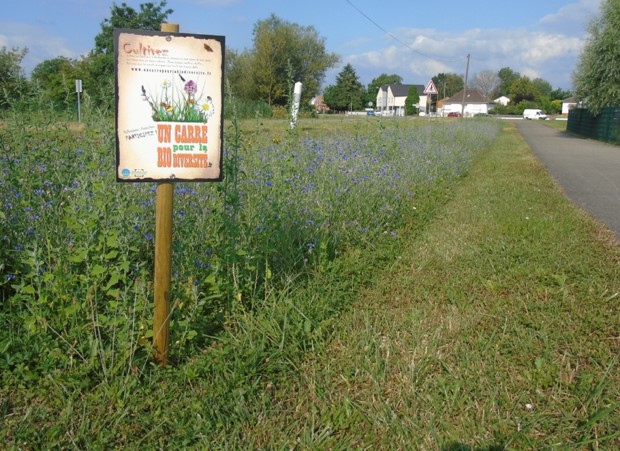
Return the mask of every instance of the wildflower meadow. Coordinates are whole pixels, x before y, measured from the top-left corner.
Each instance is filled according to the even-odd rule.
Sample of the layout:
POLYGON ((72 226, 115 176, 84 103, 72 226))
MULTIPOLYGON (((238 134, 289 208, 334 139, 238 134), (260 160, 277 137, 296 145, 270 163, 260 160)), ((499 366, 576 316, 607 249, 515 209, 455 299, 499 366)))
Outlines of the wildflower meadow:
MULTIPOLYGON (((466 125, 455 123, 425 127, 390 126, 325 137, 296 137, 248 142, 230 132, 226 145, 226 179, 220 184, 177 184, 175 191, 174 245, 173 342, 179 346, 202 347, 237 304, 258 309, 268 286, 310 276, 350 248, 373 245, 377 240, 398 236, 403 217, 412 214, 419 199, 438 185, 463 174, 475 152, 489 142, 497 131, 495 126, 484 122, 466 125)), ((148 342, 153 250, 155 184, 120 185, 113 181, 113 130, 105 120, 77 132, 61 124, 29 124, 16 121, 3 126, 0 193, 2 204, 2 278, 3 318, 10 332, 1 345, 8 358, 2 361, 3 369, 37 376, 37 369, 81 364, 105 367, 108 347, 121 347, 124 351, 108 354, 111 360, 134 357, 136 349, 148 342)))
MULTIPOLYGON (((397 245, 405 224, 418 217, 423 221, 437 194, 465 174, 478 152, 492 141, 500 128, 492 121, 407 122, 365 118, 345 126, 336 121, 308 119, 309 127, 290 132, 285 121, 264 126, 260 120, 241 123, 234 119, 226 125, 224 179, 219 183, 179 183, 175 185, 171 338, 171 363, 174 368, 203 354, 239 330, 241 318, 266 312, 282 327, 295 323, 287 339, 298 340, 301 351, 311 349, 313 337, 321 333, 347 301, 346 285, 335 288, 328 309, 309 299, 305 305, 295 297, 316 278, 338 272, 347 276, 352 255, 371 254, 383 246, 397 245), (291 307, 285 317, 277 317, 274 308, 279 304, 291 307)), ((114 179, 114 121, 93 111, 82 125, 18 115, 0 125, 0 323, 0 369, 6 389, 61 380, 65 389, 72 393, 116 386, 114 400, 127 400, 132 388, 153 371, 151 338, 154 244, 155 183, 118 184, 114 179)))

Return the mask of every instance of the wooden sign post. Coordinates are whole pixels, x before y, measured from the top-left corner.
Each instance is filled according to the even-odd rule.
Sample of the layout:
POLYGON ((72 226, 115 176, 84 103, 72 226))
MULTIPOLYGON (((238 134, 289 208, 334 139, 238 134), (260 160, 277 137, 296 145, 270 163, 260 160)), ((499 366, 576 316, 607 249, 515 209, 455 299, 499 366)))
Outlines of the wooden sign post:
POLYGON ((171 308, 172 244, 174 189, 177 182, 221 181, 222 175, 223 121, 224 36, 217 36, 179 33, 179 24, 161 24, 161 31, 115 29, 116 120, 117 182, 157 182, 156 194, 153 337, 154 357, 162 365, 166 365, 169 357, 169 339, 171 308))
MULTIPOLYGON (((156 196, 155 246, 154 295, 153 340, 156 361, 165 366, 168 360, 169 340, 169 333, 171 278, 172 252, 173 209, 174 197, 174 183, 170 181, 158 182, 156 196)), ((179 24, 173 24, 165 23, 161 25, 161 32, 179 33, 179 24)))
POLYGON ((167 364, 169 344, 169 329, 170 307, 172 251, 172 241, 174 182, 159 182, 157 186, 156 197, 155 246, 154 295, 153 340, 156 360, 163 365, 167 364))

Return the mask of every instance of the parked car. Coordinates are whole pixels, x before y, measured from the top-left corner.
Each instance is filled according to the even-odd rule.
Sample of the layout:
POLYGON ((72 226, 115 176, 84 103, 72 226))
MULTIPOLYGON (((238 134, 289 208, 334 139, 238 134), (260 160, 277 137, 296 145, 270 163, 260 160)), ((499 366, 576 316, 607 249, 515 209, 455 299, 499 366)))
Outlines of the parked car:
POLYGON ((548 117, 542 110, 538 109, 525 109, 523 113, 523 119, 531 120, 536 119, 540 120, 544 120, 548 119, 548 117))
POLYGON ((449 112, 447 115, 447 117, 461 117, 461 113, 457 112, 449 112))

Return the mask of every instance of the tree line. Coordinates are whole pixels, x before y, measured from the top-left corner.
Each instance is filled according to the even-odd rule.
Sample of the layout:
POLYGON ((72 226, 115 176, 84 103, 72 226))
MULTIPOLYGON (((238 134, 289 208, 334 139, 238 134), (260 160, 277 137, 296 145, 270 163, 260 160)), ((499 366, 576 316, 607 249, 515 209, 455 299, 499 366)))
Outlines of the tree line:
MULTIPOLYGON (((28 80, 21 65, 28 50, 24 48, 0 48, 0 110, 27 108, 50 109, 58 111, 72 111, 75 107, 75 78, 83 81, 85 99, 102 111, 112 111, 114 106, 114 63, 113 30, 117 28, 158 30, 173 12, 164 0, 157 3, 142 3, 137 10, 125 4, 112 4, 110 17, 101 21, 101 31, 95 37, 93 49, 86 55, 76 59, 58 57, 44 61, 34 68, 28 80)), ((295 80, 303 82, 302 107, 310 109, 310 99, 320 93, 327 69, 338 65, 339 56, 327 51, 325 40, 312 26, 302 26, 282 19, 274 14, 258 22, 254 26, 252 47, 244 51, 226 50, 225 71, 229 90, 250 115, 271 115, 278 111, 284 112, 295 80)), ((573 76, 573 86, 575 95, 596 112, 605 106, 620 104, 620 3, 614 0, 603 0, 599 16, 592 20, 588 29, 589 37, 573 76)), ((540 78, 531 79, 505 66, 498 71, 482 71, 468 79, 468 88, 480 89, 490 100, 503 96, 510 98, 510 104, 496 107, 496 112, 518 114, 526 108, 536 107, 552 113, 561 111, 561 100, 571 96, 571 91, 553 88, 550 83, 540 78)), ((337 76, 335 83, 323 89, 325 103, 334 111, 358 110, 374 106, 381 85, 403 84, 403 78, 397 74, 382 73, 364 87, 353 66, 348 63, 337 76)), ((464 76, 453 73, 440 73, 432 77, 440 98, 452 96, 464 88, 464 76)), ((409 104, 417 103, 417 92, 411 89, 407 103, 409 113, 415 112, 409 104)))
MULTIPOLYGON (((533 80, 516 72, 508 67, 500 69, 497 73, 490 71, 483 71, 473 76, 467 88, 481 90, 490 101, 505 95, 511 102, 505 106, 497 106, 497 112, 505 114, 521 114, 525 108, 541 108, 551 112, 560 112, 562 105, 562 100, 570 96, 571 92, 559 88, 554 90, 549 82, 539 78, 533 80)), ((356 110, 375 105, 378 92, 381 86, 392 84, 403 84, 403 77, 396 74, 382 74, 371 81, 367 88, 364 88, 352 65, 347 64, 336 78, 336 83, 325 88, 324 99, 326 104, 337 111, 356 110)), ((463 76, 453 73, 439 73, 431 78, 440 93, 433 100, 451 97, 464 89, 465 85, 463 76)), ((419 102, 419 94, 415 88, 410 88, 406 102, 407 114, 413 114, 417 112, 413 106, 419 102)))

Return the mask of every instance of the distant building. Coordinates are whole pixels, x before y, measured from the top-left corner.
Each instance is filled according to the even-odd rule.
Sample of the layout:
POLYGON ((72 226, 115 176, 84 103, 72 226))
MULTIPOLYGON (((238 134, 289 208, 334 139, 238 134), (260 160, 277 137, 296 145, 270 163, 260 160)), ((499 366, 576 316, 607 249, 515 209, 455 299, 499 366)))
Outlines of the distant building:
POLYGON ((411 87, 415 87, 419 96, 419 101, 417 105, 413 105, 420 111, 426 111, 427 95, 423 93, 425 85, 402 84, 391 84, 389 85, 382 85, 379 89, 376 100, 376 111, 385 116, 405 116, 405 100, 411 87))
POLYGON ((577 107, 578 103, 576 97, 569 97, 569 98, 562 100, 562 109, 561 114, 566 115, 568 115, 569 111, 572 109, 577 107))
POLYGON ((490 110, 492 110, 496 103, 489 101, 485 94, 481 91, 477 89, 466 89, 468 90, 462 90, 450 97, 442 100, 443 108, 442 115, 446 116, 450 113, 459 113, 466 117, 478 114, 488 114, 490 110), (465 99, 464 96, 464 91, 465 91, 465 99))
POLYGON ((505 106, 507 106, 511 99, 505 96, 502 96, 494 100, 494 103, 499 104, 505 106))
POLYGON ((314 108, 317 113, 324 113, 330 110, 329 106, 324 102, 324 98, 322 95, 318 95, 311 100, 310 103, 314 108))

